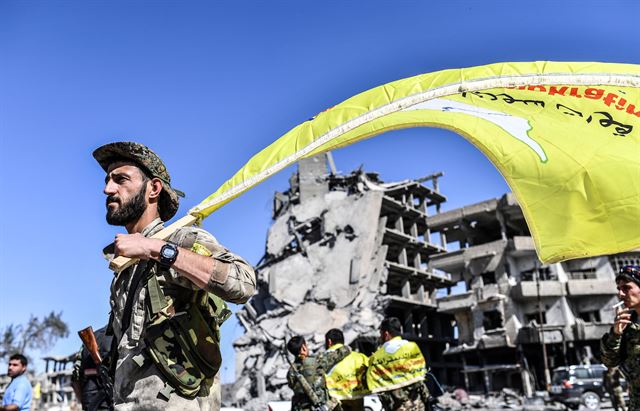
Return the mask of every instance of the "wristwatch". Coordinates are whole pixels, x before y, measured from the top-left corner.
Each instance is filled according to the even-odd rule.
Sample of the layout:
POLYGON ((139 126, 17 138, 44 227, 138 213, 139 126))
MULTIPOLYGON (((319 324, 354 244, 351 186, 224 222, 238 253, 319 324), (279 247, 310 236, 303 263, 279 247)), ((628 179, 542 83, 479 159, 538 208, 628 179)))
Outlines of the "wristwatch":
POLYGON ((176 260, 179 252, 177 245, 171 242, 166 242, 162 247, 160 251, 160 257, 159 262, 162 267, 169 268, 176 260))

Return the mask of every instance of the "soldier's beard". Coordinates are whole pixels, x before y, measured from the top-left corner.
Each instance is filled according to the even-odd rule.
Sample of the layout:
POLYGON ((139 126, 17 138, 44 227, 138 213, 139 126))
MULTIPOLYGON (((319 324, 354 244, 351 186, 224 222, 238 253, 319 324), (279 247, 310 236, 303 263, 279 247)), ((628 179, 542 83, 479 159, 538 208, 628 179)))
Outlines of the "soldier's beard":
POLYGON ((112 196, 108 196, 106 201, 107 203, 107 209, 106 220, 108 224, 118 226, 124 226, 139 219, 143 214, 146 208, 146 203, 145 199, 146 193, 146 184, 143 184, 142 187, 137 194, 126 203, 122 204, 119 198, 112 196), (108 207, 108 204, 116 200, 120 205, 120 207, 113 209, 108 207))

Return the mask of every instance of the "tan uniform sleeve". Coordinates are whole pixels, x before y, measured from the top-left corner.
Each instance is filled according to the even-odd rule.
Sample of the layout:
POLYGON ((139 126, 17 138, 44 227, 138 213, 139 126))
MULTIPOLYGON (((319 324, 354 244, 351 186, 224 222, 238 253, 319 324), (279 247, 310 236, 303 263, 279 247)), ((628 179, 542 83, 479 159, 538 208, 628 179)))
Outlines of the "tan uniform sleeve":
POLYGON ((255 293, 256 283, 255 273, 252 267, 245 260, 234 254, 222 246, 218 246, 213 252, 212 257, 215 261, 214 269, 212 274, 208 283, 208 287, 210 291, 224 299, 236 303, 244 303, 255 293))
POLYGON ((188 249, 198 254, 209 256, 214 260, 214 267, 207 285, 208 290, 225 300, 235 303, 244 303, 255 293, 256 283, 256 277, 252 266, 240 257, 232 253, 217 242, 213 235, 202 229, 195 227, 189 227, 180 230, 170 239, 179 246, 188 249))

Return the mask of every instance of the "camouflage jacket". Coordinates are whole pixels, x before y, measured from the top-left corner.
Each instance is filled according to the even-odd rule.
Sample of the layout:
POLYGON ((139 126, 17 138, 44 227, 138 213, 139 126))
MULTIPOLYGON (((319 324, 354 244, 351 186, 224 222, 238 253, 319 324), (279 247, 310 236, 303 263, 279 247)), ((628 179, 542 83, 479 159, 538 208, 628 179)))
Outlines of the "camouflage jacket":
POLYGON ((337 349, 329 349, 322 353, 319 357, 320 364, 323 369, 325 374, 328 374, 332 368, 336 365, 351 353, 350 347, 342 345, 339 345, 337 349))
POLYGON ((603 364, 610 368, 615 367, 619 367, 626 377, 629 384, 630 401, 629 410, 640 410, 640 324, 638 321, 638 315, 634 312, 632 316, 632 323, 627 326, 621 336, 615 335, 612 330, 601 338, 601 359, 603 364))
POLYGON ((324 375, 324 369, 322 365, 322 361, 315 357, 308 356, 301 361, 298 357, 287 373, 287 380, 289 387, 293 390, 294 394, 292 398, 291 409, 293 411, 311 410, 314 405, 312 400, 304 390, 303 385, 299 380, 297 374, 301 375, 307 382, 321 403, 326 403, 328 398, 324 375))
POLYGON ((290 369, 287 375, 288 386, 294 391, 294 395, 292 399, 292 411, 308 410, 312 408, 313 403, 304 390, 296 375, 296 371, 302 375, 309 383, 321 403, 326 403, 329 399, 324 375, 351 352, 349 347, 343 346, 335 350, 328 350, 316 357, 307 357, 301 361, 298 358, 294 364, 295 369, 290 369))
MULTIPOLYGON (((218 378, 209 385, 209 389, 201 392, 195 400, 188 400, 173 394, 168 402, 158 398, 158 394, 165 386, 165 382, 158 369, 145 355, 144 332, 148 320, 145 281, 140 281, 135 290, 130 290, 132 278, 139 265, 135 265, 114 276, 111 286, 110 304, 112 309, 114 337, 118 340, 118 359, 114 381, 114 401, 117 409, 141 408, 146 409, 178 409, 182 411, 215 409, 220 403, 220 390, 218 378), (130 292, 135 292, 129 329, 122 330, 124 308, 130 292)), ((249 264, 220 245, 210 233, 197 227, 183 227, 176 232, 168 239, 181 247, 203 255, 208 255, 216 261, 216 271, 224 274, 209 281, 207 290, 228 301, 240 303, 245 301, 254 294, 256 280, 254 271, 249 264)), ((165 294, 172 297, 177 305, 179 301, 186 301, 198 287, 189 280, 181 276, 172 268, 157 276, 165 294)), ((164 228, 161 219, 156 219, 142 231, 143 236, 150 237, 164 228)), ((105 257, 109 259, 113 258, 113 244, 105 248, 105 257)))

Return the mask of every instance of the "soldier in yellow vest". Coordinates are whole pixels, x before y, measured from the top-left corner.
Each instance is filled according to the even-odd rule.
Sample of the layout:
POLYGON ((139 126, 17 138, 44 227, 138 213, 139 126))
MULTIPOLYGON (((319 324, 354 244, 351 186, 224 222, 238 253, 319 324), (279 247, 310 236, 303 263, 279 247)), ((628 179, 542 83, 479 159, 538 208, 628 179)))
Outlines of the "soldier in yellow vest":
POLYGON ((378 394, 386 411, 426 411, 429 393, 424 383, 425 375, 427 371, 425 359, 416 343, 401 339, 401 324, 398 318, 390 317, 383 320, 380 327, 380 336, 384 344, 369 358, 369 365, 366 376, 367 385, 372 393, 378 394))
POLYGON ((343 411, 360 411, 364 410, 364 396, 368 395, 369 391, 364 380, 368 364, 368 357, 361 353, 352 350, 347 346, 344 345, 344 336, 341 330, 337 329, 331 329, 325 335, 325 345, 327 349, 325 355, 335 355, 339 362, 329 370, 327 370, 325 377, 328 393, 334 399, 340 401, 341 406, 343 411))

